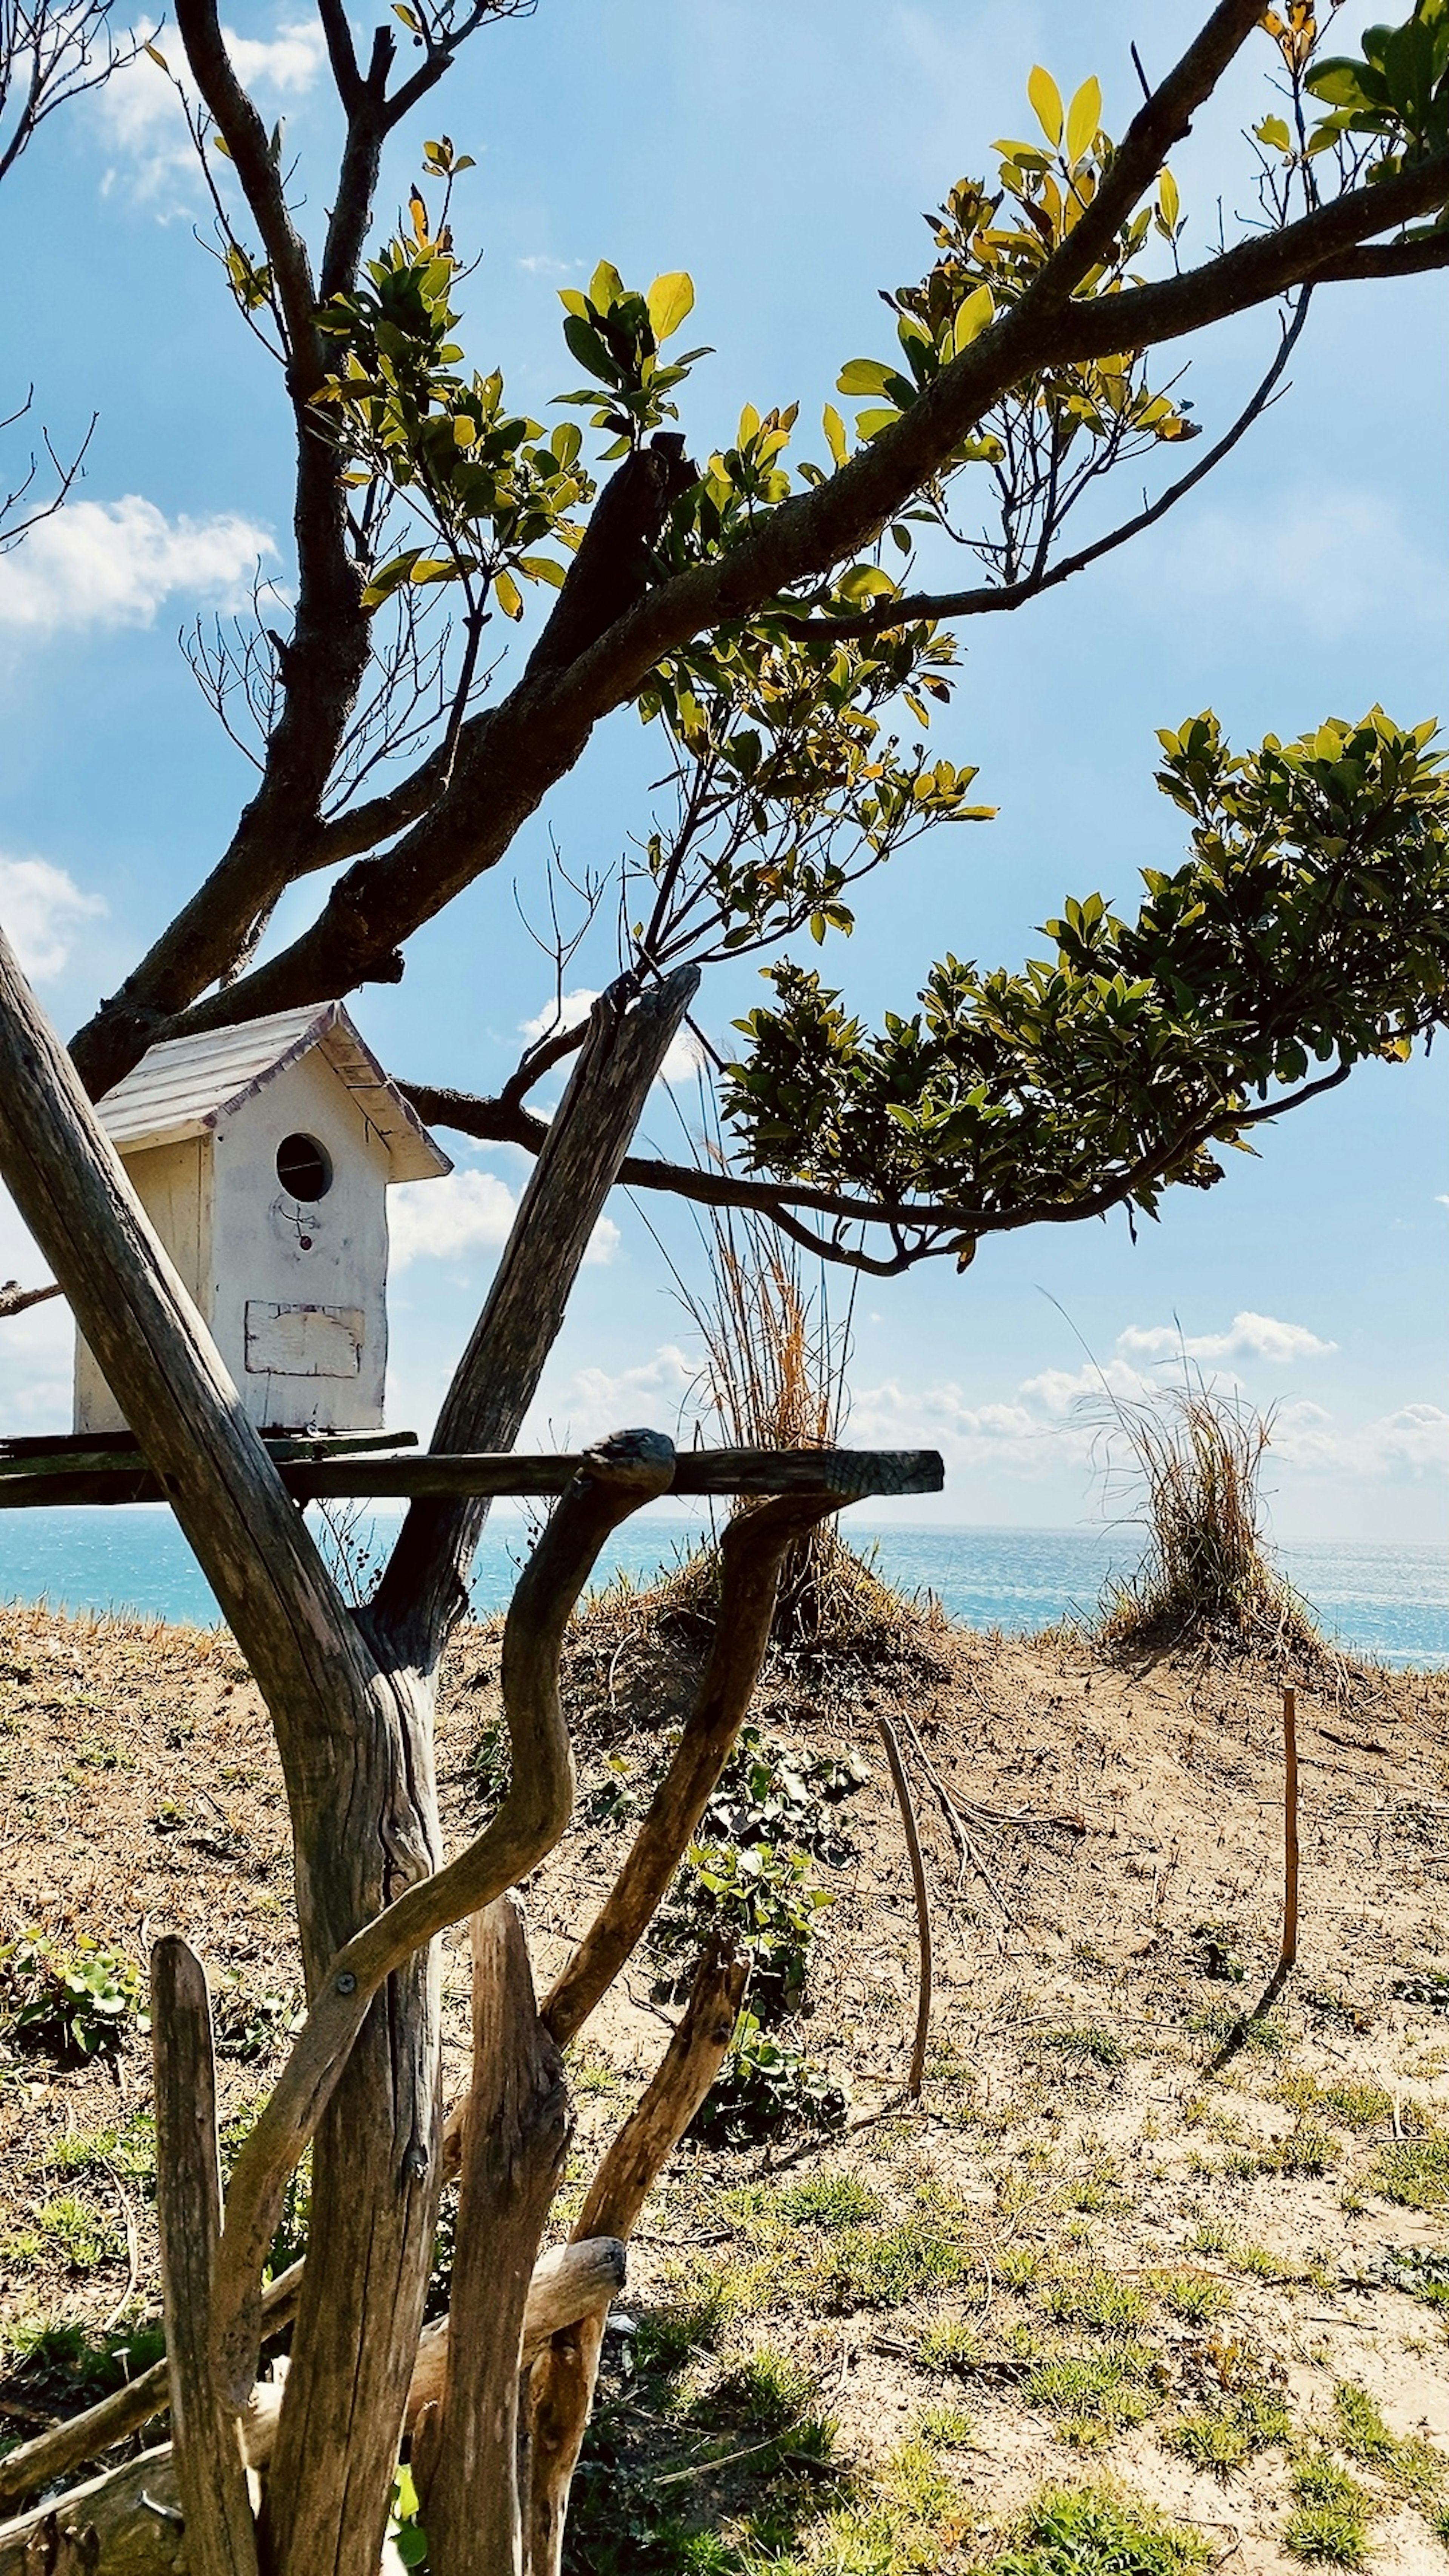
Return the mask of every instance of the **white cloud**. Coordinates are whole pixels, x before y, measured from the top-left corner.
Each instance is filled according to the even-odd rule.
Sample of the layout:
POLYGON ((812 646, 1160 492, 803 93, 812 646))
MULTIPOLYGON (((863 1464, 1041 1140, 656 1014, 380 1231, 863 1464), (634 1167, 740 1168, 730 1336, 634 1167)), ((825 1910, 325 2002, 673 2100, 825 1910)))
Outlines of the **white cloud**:
POLYGON ((1226 1332, 1183 1337, 1176 1326, 1145 1328, 1130 1325, 1118 1336, 1118 1352, 1152 1359, 1177 1357, 1213 1361, 1249 1356, 1277 1364, 1327 1356, 1337 1349, 1336 1343, 1322 1340, 1305 1327, 1245 1310, 1237 1314, 1226 1332))
MULTIPOLYGON (((123 166, 107 168, 102 190, 107 193, 123 178, 129 195, 167 217, 192 210, 199 177, 195 152, 177 94, 177 83, 194 109, 196 93, 178 37, 143 17, 131 31, 143 45, 154 38, 174 80, 144 51, 109 79, 94 104, 103 134, 123 166)), ((321 24, 298 21, 281 25, 271 39, 245 38, 226 28, 223 34, 240 79, 249 90, 293 99, 307 93, 326 59, 321 24)))
MULTIPOLYGON (((584 1021, 600 995, 585 987, 562 995, 556 1006, 552 1001, 533 1017, 521 1023, 521 1034, 533 1042, 550 1035, 558 1028, 571 1029, 584 1021)), ((700 1046, 687 1029, 680 1029, 666 1053, 658 1079, 671 1086, 694 1080, 704 1059, 700 1046)))
POLYGON ((562 1409, 568 1417, 570 1445, 581 1445, 624 1427, 645 1424, 678 1437, 686 1423, 693 1423, 697 1410, 693 1400, 698 1380, 698 1364, 690 1362, 676 1344, 665 1344, 648 1361, 614 1374, 596 1366, 578 1370, 569 1382, 562 1409))
POLYGON ((75 502, 33 530, 23 546, 0 559, 0 628, 37 634, 151 624, 163 603, 174 594, 224 603, 237 594, 258 560, 277 551, 266 531, 236 513, 168 520, 156 505, 137 494, 112 503, 75 502))
MULTIPOLYGON (((419 1259, 459 1260, 477 1251, 500 1250, 507 1239, 519 1202, 503 1180, 487 1170, 462 1169, 445 1178, 402 1184, 389 1191, 390 1263, 395 1273, 419 1259)), ((617 1252, 621 1237, 611 1218, 600 1217, 584 1259, 588 1265, 608 1264, 617 1252)))
POLYGON ((106 911, 104 899, 81 890, 65 870, 39 858, 0 856, 0 921, 27 975, 39 982, 61 973, 68 959, 76 923, 106 911))
POLYGON ((1398 507, 1375 491, 1323 484, 1283 503, 1229 512, 1210 508, 1173 523, 1172 535, 1131 577, 1160 588, 1165 579, 1177 601, 1229 601, 1238 615, 1259 604, 1328 638, 1348 633, 1376 614, 1392 610, 1395 619, 1442 621, 1449 585, 1421 544, 1408 534, 1398 507))

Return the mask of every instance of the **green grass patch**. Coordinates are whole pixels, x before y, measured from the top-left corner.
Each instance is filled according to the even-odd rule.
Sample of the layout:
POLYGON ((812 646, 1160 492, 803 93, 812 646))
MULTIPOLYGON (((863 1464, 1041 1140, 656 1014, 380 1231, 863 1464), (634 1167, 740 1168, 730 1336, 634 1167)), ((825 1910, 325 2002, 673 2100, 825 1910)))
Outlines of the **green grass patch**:
POLYGON ((1010 2548, 987 2561, 982 2576, 1184 2576, 1207 2565, 1211 2553, 1204 2535, 1174 2522, 1127 2490, 1106 2482, 1079 2487, 1045 2486, 1031 2501, 1016 2524, 1010 2548))
POLYGON ((1048 2029, 1038 2034, 1036 2047, 1070 2065, 1093 2065, 1104 2070, 1116 2069, 1127 2062, 1129 2051, 1115 2032, 1095 2024, 1048 2029))
POLYGON ((1233 2304, 1232 2286, 1205 2271, 1185 2268, 1153 2272, 1149 2277, 1152 2290, 1173 2315, 1190 2324, 1202 2326, 1225 2313, 1233 2304))
POLYGON ((1250 2390, 1239 2393, 1229 2403, 1185 2414, 1161 2434, 1165 2445, 1198 2469, 1210 2470, 1225 2478, 1267 2449, 1290 2442, 1293 2434, 1292 2415, 1286 2402, 1276 2391, 1250 2390))
POLYGON ((1153 2356, 1139 2347, 1129 2347, 1115 2352, 1057 2355, 1039 2362, 1023 2383, 1026 2401, 1056 2417, 1058 2437, 1079 2448, 1098 2448, 1118 2432, 1145 2422, 1159 2400, 1153 2381, 1153 2356))
POLYGON ((1348 2080, 1324 2084, 1307 2073, 1287 2076, 1276 2088, 1275 2098, 1301 2115, 1317 2114, 1356 2133, 1379 2125, 1392 2117, 1394 2099, 1382 2086, 1348 2080))
POLYGON ((1423 2436, 1396 2437, 1373 2399, 1361 2388, 1350 2382, 1339 2382, 1333 2395, 1339 2447, 1359 2465, 1373 2469, 1395 2494, 1424 2505, 1431 2503, 1449 2476, 1449 2459, 1423 2436))
POLYGON ((1449 2137, 1437 2131, 1414 2139, 1386 2141, 1378 2147, 1365 2179, 1370 2189, 1395 2204, 1420 2211, 1437 2211, 1449 2204, 1449 2137))
POLYGON ((1036 2290, 1043 2312, 1057 2324, 1077 2326, 1108 2335, 1127 2335, 1146 2321, 1150 2310, 1150 2300, 1138 2285, 1101 2266, 1084 2264, 1055 2267, 1040 2277, 1036 2290))

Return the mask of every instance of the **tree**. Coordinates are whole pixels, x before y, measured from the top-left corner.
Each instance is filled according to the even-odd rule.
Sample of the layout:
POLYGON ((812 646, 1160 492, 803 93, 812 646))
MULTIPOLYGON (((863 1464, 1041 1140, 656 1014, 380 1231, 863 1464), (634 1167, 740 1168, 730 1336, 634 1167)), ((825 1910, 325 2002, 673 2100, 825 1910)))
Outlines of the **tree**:
MULTIPOLYGON (((1401 1057, 1444 1016, 1446 784, 1430 729, 1369 717, 1235 757, 1207 714, 1164 736, 1163 789, 1190 818, 1191 856, 1149 880, 1133 922, 1088 896, 1048 927, 1056 955, 1015 975, 943 959, 913 1012, 869 1035, 781 943, 849 930, 851 886, 929 827, 981 819, 972 776, 891 731, 950 694, 954 620, 1022 608, 1173 507, 1263 414, 1319 291, 1449 265, 1449 5, 1432 0, 1333 59, 1304 0, 1261 18, 1276 89, 1253 136, 1261 219, 1191 267, 1170 154, 1259 26, 1262 0, 1224 0, 1113 142, 1095 80, 1064 102, 1044 70, 1029 82, 1039 139, 1000 146, 995 179, 957 182, 935 218, 929 274, 889 297, 895 347, 845 364, 821 425, 827 462, 791 462, 798 419, 745 406, 734 446, 698 465, 675 421, 693 357, 667 354, 694 301, 682 273, 634 292, 607 263, 565 300, 564 334, 609 474, 599 487, 571 417, 550 430, 508 410, 501 374, 470 371, 454 336, 452 190, 467 157, 435 138, 397 232, 372 239, 382 148, 508 0, 399 8, 415 60, 400 72, 390 25, 361 61, 339 0, 317 0, 345 132, 320 240, 307 241, 290 165, 242 87, 211 0, 180 0, 187 99, 237 307, 279 359, 296 460, 296 606, 285 637, 257 620, 196 645, 197 670, 259 771, 228 848, 113 998, 62 1050, 7 960, 0 1018, 0 1165, 196 1550, 272 1711, 288 1782, 310 2011, 293 2056, 235 2171, 216 2247, 213 2173, 178 2117, 167 2153, 173 2376, 193 2566, 347 2576, 376 2567, 411 2384, 442 2160, 432 1937, 474 1916, 478 2066, 465 2146, 462 2311, 439 2404, 413 2426, 438 2576, 517 2566, 551 2570, 598 2343, 576 2310, 531 2369, 528 2491, 519 2498, 512 2422, 531 2261, 557 2166, 564 2045, 647 1922, 744 1711, 787 1539, 841 1499, 815 1491, 741 1520, 728 1543, 731 1592, 688 1743, 564 1987, 536 2013, 506 1892, 564 1828, 569 1768, 553 1687, 563 1620, 609 1527, 669 1473, 657 1443, 606 1449, 562 1500, 509 1614, 513 1790, 478 1845, 444 1866, 432 1787, 431 1702, 484 1505, 439 1495, 413 1504, 373 1600, 345 1610, 88 1109, 151 1043, 397 977, 408 938, 500 859, 606 718, 632 706, 665 739, 672 794, 620 889, 621 979, 587 1027, 539 1040, 494 1101, 412 1087, 423 1114, 538 1155, 510 1246, 433 1434, 437 1453, 506 1449, 516 1437, 598 1209, 616 1178, 758 1213, 835 1259, 891 1271, 1011 1227, 1154 1208, 1170 1184, 1211 1185, 1215 1149, 1339 1083, 1364 1056, 1401 1057), (772 953, 775 993, 720 1076, 734 1162, 700 1172, 626 1156, 639 1106, 703 965, 753 950, 772 953), (254 2376, 262 2268, 285 2175, 315 2134, 313 2229, 261 2523, 252 2525, 235 2425, 254 2376), (1254 307, 1283 307, 1278 354, 1238 419, 1173 479, 1195 427, 1154 353, 1254 307), (1170 474, 1153 501, 1073 544, 1117 469, 1164 451, 1170 474), (964 592, 906 586, 913 555, 946 530, 976 549, 984 579, 964 592), (306 929, 266 956, 259 944, 282 894, 346 862, 306 929), (558 593, 496 695, 483 639, 523 620, 530 590, 558 593), (527 1106, 547 1071, 578 1051, 564 1108, 548 1127, 527 1106)), ((599 2236, 622 2235, 739 1995, 726 1963, 708 1962, 669 2062, 589 2200, 599 2236)), ((187 1961, 157 1962, 164 2099, 205 2083, 204 2002, 187 1961)))

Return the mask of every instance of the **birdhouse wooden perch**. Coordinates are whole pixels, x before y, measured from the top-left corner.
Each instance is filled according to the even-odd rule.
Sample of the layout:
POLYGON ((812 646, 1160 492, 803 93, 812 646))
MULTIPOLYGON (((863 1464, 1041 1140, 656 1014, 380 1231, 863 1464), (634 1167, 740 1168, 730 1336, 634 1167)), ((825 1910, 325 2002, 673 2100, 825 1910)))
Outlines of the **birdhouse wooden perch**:
MULTIPOLYGON (((387 1349, 387 1188, 391 1183, 443 1176, 453 1167, 336 1002, 156 1045, 98 1105, 98 1113, 166 1250, 208 1326, 252 1420, 264 1430, 368 1431, 382 1427, 387 1349)), ((120 1430, 124 1420, 85 1342, 77 1340, 74 1422, 78 1434, 120 1430)))

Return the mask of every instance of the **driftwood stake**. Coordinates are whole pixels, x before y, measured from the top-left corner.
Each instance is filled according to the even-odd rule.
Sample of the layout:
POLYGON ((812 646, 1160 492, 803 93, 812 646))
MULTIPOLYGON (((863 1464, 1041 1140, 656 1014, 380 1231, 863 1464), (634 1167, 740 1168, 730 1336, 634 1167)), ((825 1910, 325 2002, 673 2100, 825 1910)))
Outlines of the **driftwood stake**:
POLYGON ((933 1941, 928 1892, 917 1815, 894 1730, 883 1716, 876 1720, 885 1750, 905 1833, 911 1872, 918 1931, 918 2002, 906 2096, 912 2102, 919 2100, 923 2087, 933 1987, 933 1941))
POLYGON ((538 2017, 523 1923, 515 1901, 504 1896, 472 1919, 474 2078, 465 2125, 446 2376, 436 2437, 436 2469, 422 2501, 433 2561, 448 2576, 518 2576, 523 2544, 518 2462, 520 2368, 525 2311, 538 2245, 561 2172, 570 2129, 562 2057, 538 2017))
POLYGON ((1296 1737, 1296 1690, 1285 1687, 1283 1694, 1284 1770, 1284 1893, 1282 1941, 1278 1971, 1283 1974, 1295 1964, 1297 1954, 1299 1858, 1298 1769, 1296 1737))
MULTIPOLYGON (((745 1989, 746 1963, 708 1953, 700 1966, 688 2004, 655 2077, 602 2160, 574 2230, 576 2240, 602 2234, 627 2240, 658 2174, 711 2087, 730 2044, 745 1989)), ((524 2565, 527 2576, 558 2576, 570 2487, 592 2404, 602 2346, 605 2310, 601 2307, 574 2327, 557 2334, 532 2369, 528 2403, 529 2492, 524 2565)))
POLYGON ((215 2397, 210 2334, 214 2264, 220 2225, 220 2182, 213 2045, 208 1989, 200 1961, 181 1937, 169 1935, 157 1942, 152 1957, 153 2046, 157 2140, 157 2210, 176 2468, 185 2524, 188 2576, 257 2576, 258 2560, 240 2426, 215 2397))

